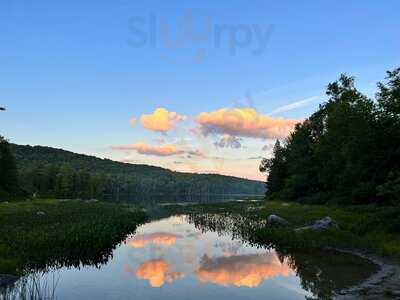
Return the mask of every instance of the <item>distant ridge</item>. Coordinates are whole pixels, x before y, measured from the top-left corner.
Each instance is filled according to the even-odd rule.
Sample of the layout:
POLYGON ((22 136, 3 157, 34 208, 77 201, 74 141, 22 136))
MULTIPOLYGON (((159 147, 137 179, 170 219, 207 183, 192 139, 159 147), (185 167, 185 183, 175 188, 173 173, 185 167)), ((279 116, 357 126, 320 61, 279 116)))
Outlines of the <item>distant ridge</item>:
MULTIPOLYGON (((15 155, 19 171, 27 180, 36 173, 40 173, 45 170, 56 169, 56 174, 65 173, 64 168, 70 169, 74 172, 86 172, 92 176, 100 177, 105 181, 111 181, 115 187, 104 190, 103 194, 112 198, 116 194, 115 189, 118 191, 118 197, 136 198, 151 195, 162 195, 176 198, 180 200, 193 201, 193 196, 202 199, 207 199, 215 195, 223 195, 227 197, 234 194, 255 195, 263 195, 265 190, 264 183, 257 181, 230 176, 215 174, 203 174, 178 172, 159 167, 141 164, 134 164, 114 161, 109 159, 104 159, 45 146, 35 146, 11 144, 11 148, 15 155)), ((105 182, 106 187, 111 183, 105 182)))

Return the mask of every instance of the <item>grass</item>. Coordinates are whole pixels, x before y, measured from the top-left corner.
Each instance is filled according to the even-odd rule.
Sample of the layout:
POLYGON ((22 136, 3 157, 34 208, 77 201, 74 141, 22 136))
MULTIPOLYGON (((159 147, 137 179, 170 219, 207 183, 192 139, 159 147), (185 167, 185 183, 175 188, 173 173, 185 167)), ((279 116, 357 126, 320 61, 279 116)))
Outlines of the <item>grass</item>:
MULTIPOLYGON (((128 234, 134 232, 137 226, 145 220, 145 214, 133 206, 100 202, 90 203, 82 201, 35 200, 19 202, 0 203, 0 273, 20 275, 31 269, 45 268, 51 266, 78 266, 82 264, 99 265, 107 261, 116 245, 122 241, 128 234)), ((277 202, 232 202, 213 204, 204 204, 166 207, 170 213, 225 213, 239 215, 257 222, 244 222, 240 224, 240 231, 246 232, 246 238, 255 244, 271 245, 284 249, 296 248, 307 249, 330 247, 373 251, 378 254, 400 258, 400 207, 356 206, 341 207, 333 205, 304 205, 296 203, 277 202), (323 232, 306 231, 302 232, 294 232, 294 228, 311 224, 316 220, 330 215, 340 225, 340 230, 331 230, 323 232), (253 226, 260 220, 264 220, 271 214, 276 214, 288 220, 292 225, 288 228, 273 228, 266 226, 253 226)))
POLYGON ((233 202, 214 204, 203 204, 181 207, 171 207, 170 209, 180 213, 199 213, 203 212, 212 213, 227 213, 240 214, 254 220, 266 219, 271 214, 279 215, 289 221, 291 225, 289 228, 273 228, 266 226, 259 228, 251 228, 246 231, 246 236, 252 243, 277 246, 281 248, 301 248, 305 249, 331 247, 353 250, 367 250, 380 255, 400 258, 400 207, 386 207, 370 205, 364 206, 311 205, 300 204, 292 202, 288 203, 277 201, 269 201, 264 203, 238 202, 233 202), (332 218, 340 225, 340 230, 330 230, 322 232, 317 232, 309 230, 295 233, 294 228, 312 224, 317 220, 327 216, 332 218))
MULTIPOLYGON (((310 244, 316 247, 328 246, 361 250, 369 250, 381 255, 400 257, 400 207, 381 207, 372 205, 368 206, 347 206, 323 205, 304 205, 296 203, 268 202, 260 213, 260 217, 266 217, 273 213, 278 215, 288 220, 294 227, 312 224, 316 220, 328 216, 332 217, 340 226, 340 230, 332 230, 325 232, 318 232, 308 231, 293 234, 293 230, 288 234, 293 241, 293 246, 310 244)), ((256 233, 258 239, 268 239, 268 229, 263 229, 256 233)))
POLYGON ((20 275, 32 268, 45 268, 49 266, 65 266, 85 264, 98 265, 106 262, 117 244, 136 229, 137 225, 146 220, 143 212, 128 206, 99 202, 91 203, 73 200, 62 202, 55 200, 35 200, 28 201, 0 203, 0 273, 20 275))

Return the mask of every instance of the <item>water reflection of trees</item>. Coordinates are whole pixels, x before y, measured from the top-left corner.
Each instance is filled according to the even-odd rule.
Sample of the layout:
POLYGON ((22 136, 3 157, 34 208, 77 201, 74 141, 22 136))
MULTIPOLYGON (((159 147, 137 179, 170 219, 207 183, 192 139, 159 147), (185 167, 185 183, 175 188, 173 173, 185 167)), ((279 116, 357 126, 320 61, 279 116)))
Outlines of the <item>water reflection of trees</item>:
MULTIPOLYGON (((4 287, 0 287, 0 300, 25 299, 53 299, 56 286, 55 274, 58 274, 58 270, 62 268, 74 268, 78 269, 89 266, 96 268, 100 268, 113 258, 114 251, 119 244, 126 241, 127 236, 127 232, 112 236, 110 239, 89 239, 80 247, 68 247, 69 241, 65 241, 64 247, 54 248, 49 247, 48 251, 39 252, 37 251, 27 251, 21 254, 27 262, 22 270, 16 270, 21 278, 15 283, 4 287)), ((128 237, 132 238, 136 230, 136 226, 130 225, 130 233, 128 237)))
MULTIPOLYGON (((250 218, 244 215, 224 213, 219 214, 209 213, 193 213, 186 216, 188 222, 194 224, 197 229, 204 233, 204 232, 211 231, 216 232, 219 236, 224 235, 229 235, 233 238, 241 241, 246 243, 250 243, 249 238, 252 232, 257 229, 261 227, 267 225, 265 221, 250 218)), ((258 244, 253 246, 259 246, 258 244)))
POLYGON ((23 300, 49 300, 56 299, 56 289, 60 279, 59 271, 55 270, 49 273, 47 273, 42 271, 34 272, 21 278, 16 282, 10 286, 5 287, 0 290, 0 300, 14 300, 18 299, 23 300))
POLYGON ((251 241, 251 232, 265 225, 265 223, 242 215, 225 213, 221 214, 193 213, 187 216, 187 221, 203 232, 210 231, 216 232, 219 235, 230 235, 234 238, 258 247, 270 248, 274 249, 281 263, 286 263, 296 274, 300 279, 302 288, 310 292, 319 299, 329 299, 340 290, 360 283, 375 271, 377 267, 367 260, 354 255, 346 254, 331 250, 300 250, 288 249, 281 245, 271 244, 263 245, 251 241))

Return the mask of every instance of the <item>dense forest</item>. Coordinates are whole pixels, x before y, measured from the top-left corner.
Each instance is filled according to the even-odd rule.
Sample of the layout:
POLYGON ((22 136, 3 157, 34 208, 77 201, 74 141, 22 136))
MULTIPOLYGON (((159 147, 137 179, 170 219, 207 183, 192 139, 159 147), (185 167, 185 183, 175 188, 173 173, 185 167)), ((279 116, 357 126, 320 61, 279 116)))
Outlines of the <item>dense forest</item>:
POLYGON ((54 148, 38 146, 24 146, 12 144, 8 144, 6 140, 2 139, 2 147, 7 150, 3 156, 15 166, 14 155, 17 167, 8 167, 13 177, 3 172, 3 168, 1 164, 2 176, 8 179, 0 182, 4 199, 6 193, 13 195, 17 190, 20 195, 48 198, 65 198, 98 199, 118 201, 146 201, 150 200, 161 201, 210 201, 230 198, 237 194, 256 195, 262 195, 265 190, 264 185, 260 182, 213 174, 198 174, 174 172, 170 170, 152 166, 123 163, 70 152, 54 148), (18 183, 16 183, 17 175, 18 169, 18 183), (7 183, 7 180, 14 184, 7 183))
POLYGON ((263 160, 259 169, 268 173, 267 182, 267 197, 313 203, 323 203, 330 201, 355 204, 366 203, 377 203, 395 205, 400 205, 400 68, 387 72, 386 82, 377 84, 378 88, 375 99, 371 99, 357 90, 354 84, 354 78, 343 74, 339 80, 328 85, 326 93, 329 98, 326 103, 321 104, 319 109, 303 122, 296 125, 295 129, 287 139, 281 143, 277 141, 274 148, 272 158, 263 160))
POLYGON ((8 199, 9 195, 17 195, 19 191, 17 175, 17 169, 15 159, 12 153, 8 142, 4 137, 0 136, 0 199, 8 199))

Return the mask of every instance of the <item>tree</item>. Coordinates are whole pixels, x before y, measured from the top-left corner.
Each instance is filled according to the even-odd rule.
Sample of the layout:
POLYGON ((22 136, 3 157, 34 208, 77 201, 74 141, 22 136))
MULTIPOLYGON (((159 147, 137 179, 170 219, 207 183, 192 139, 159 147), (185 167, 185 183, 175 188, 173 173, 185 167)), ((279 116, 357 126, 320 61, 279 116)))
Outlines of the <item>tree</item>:
POLYGON ((393 202, 395 198, 399 199, 400 165, 400 67, 392 71, 387 71, 386 83, 378 83, 378 92, 376 96, 378 102, 376 116, 378 121, 377 136, 377 142, 379 150, 377 157, 378 159, 377 169, 381 170, 380 175, 377 179, 381 184, 379 188, 379 195, 382 199, 382 201, 393 202))
POLYGON ((0 137, 0 196, 5 198, 9 196, 15 195, 18 191, 18 182, 17 169, 15 159, 12 153, 11 153, 8 141, 1 136, 0 137))
POLYGON ((327 102, 323 103, 316 112, 300 124, 296 125, 282 148, 279 143, 274 150, 274 157, 270 159, 264 159, 260 167, 261 171, 269 172, 267 180, 268 193, 289 200, 324 202, 331 199, 344 203, 368 203, 377 201, 390 204, 399 204, 398 198, 400 177, 400 68, 393 71, 387 72, 386 83, 378 83, 378 91, 375 102, 358 91, 354 84, 354 78, 344 74, 336 81, 328 85, 326 93, 329 98, 327 102))
POLYGON ((314 152, 311 125, 309 120, 307 120, 301 124, 297 124, 293 133, 289 137, 287 141, 287 146, 285 150, 286 156, 286 169, 287 171, 284 185, 283 186, 284 197, 290 200, 297 198, 301 199, 310 195, 318 191, 319 190, 317 178, 316 161, 314 152))
POLYGON ((284 149, 280 143, 278 139, 274 145, 273 152, 273 157, 269 159, 264 159, 262 160, 259 168, 261 172, 268 172, 266 186, 267 188, 266 195, 269 196, 273 195, 278 192, 282 190, 285 180, 287 173, 287 169, 285 153, 284 149))
POLYGON ((373 179, 374 165, 376 150, 376 145, 374 109, 374 103, 358 91, 354 85, 354 78, 342 74, 338 81, 328 85, 327 94, 330 98, 320 109, 323 113, 323 130, 315 144, 315 155, 319 165, 318 177, 322 189, 331 197, 358 200, 363 200, 374 197, 375 193, 373 179), (368 149, 368 151, 360 151, 360 149, 368 149))

